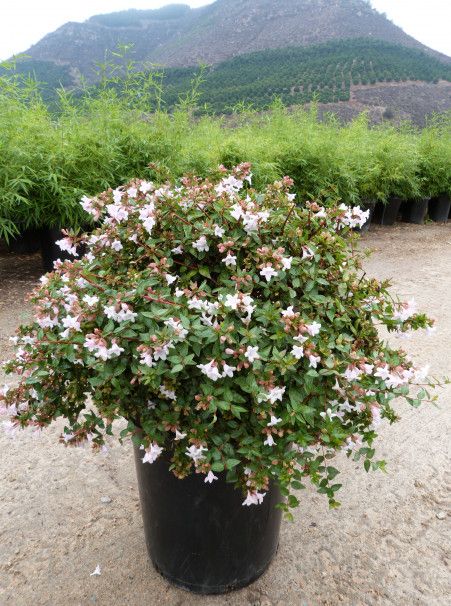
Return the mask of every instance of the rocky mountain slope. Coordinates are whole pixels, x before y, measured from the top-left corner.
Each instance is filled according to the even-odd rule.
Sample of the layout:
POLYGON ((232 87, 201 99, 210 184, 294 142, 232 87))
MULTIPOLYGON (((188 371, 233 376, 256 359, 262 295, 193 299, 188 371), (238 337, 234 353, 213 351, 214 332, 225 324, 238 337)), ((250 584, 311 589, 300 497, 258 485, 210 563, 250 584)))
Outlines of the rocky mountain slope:
MULTIPOLYGON (((33 59, 68 65, 90 79, 93 63, 104 61, 105 49, 113 50, 118 44, 133 44, 135 60, 155 62, 165 66, 187 66, 201 63, 214 64, 235 56, 261 50, 294 46, 307 46, 345 38, 364 38, 377 39, 423 50, 436 56, 440 55, 415 40, 381 14, 374 10, 366 0, 217 0, 209 6, 191 10, 187 5, 171 5, 161 9, 144 11, 134 10, 95 16, 83 23, 70 22, 49 34, 25 52, 33 59)), ((450 58, 440 56, 444 61, 450 58)))

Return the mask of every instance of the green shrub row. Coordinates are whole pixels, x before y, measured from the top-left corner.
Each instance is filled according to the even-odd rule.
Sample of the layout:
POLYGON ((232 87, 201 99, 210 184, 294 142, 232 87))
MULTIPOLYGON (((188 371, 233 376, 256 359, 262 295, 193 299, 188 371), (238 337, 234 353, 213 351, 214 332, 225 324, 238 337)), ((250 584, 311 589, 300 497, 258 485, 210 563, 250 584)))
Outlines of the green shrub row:
POLYGON ((109 86, 103 86, 93 95, 88 88, 81 97, 73 97, 60 89, 57 105, 49 109, 42 99, 35 83, 19 81, 13 73, 0 78, 0 237, 7 239, 19 229, 48 225, 77 226, 86 221, 78 203, 82 194, 91 195, 122 183, 136 176, 160 180, 190 172, 203 176, 221 163, 229 167, 243 161, 252 162, 255 184, 260 187, 285 174, 293 177, 300 200, 316 197, 339 196, 345 203, 355 203, 363 199, 385 200, 393 193, 406 199, 451 192, 451 115, 439 117, 421 132, 408 125, 396 128, 388 125, 370 128, 364 115, 345 127, 333 119, 319 123, 315 110, 288 110, 279 102, 274 103, 270 111, 263 113, 243 111, 224 117, 194 115, 193 106, 197 101, 196 88, 170 113, 159 108, 161 97, 158 81, 152 74, 130 74, 120 94, 109 86))

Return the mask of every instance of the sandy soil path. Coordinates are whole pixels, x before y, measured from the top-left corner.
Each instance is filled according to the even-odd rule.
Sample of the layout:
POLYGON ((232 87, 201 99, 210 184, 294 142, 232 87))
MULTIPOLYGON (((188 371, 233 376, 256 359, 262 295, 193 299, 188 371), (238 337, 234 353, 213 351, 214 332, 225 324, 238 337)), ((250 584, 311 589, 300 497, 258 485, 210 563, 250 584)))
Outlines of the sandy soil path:
MULTIPOLYGON (((450 464, 451 385, 440 392, 439 407, 425 406, 418 410, 401 407, 402 421, 381 431, 379 454, 389 461, 388 474, 368 474, 341 455, 336 462, 343 472, 342 508, 329 512, 325 500, 312 490, 304 491, 294 524, 284 522, 279 551, 268 572, 251 587, 222 597, 197 597, 171 587, 154 571, 146 555, 131 448, 114 444, 107 458, 84 449, 66 449, 56 443, 63 424, 57 424, 38 440, 24 431, 13 441, 0 433, 0 606, 140 606, 147 605, 194 606, 349 605, 444 606, 451 603, 450 546, 450 464), (98 563, 102 569, 101 577, 89 576, 98 563)), ((433 374, 451 374, 451 223, 446 226, 418 226, 402 225, 392 228, 373 228, 362 243, 376 251, 366 264, 367 272, 379 278, 392 277, 398 293, 406 297, 412 297, 437 320, 438 331, 434 337, 419 335, 402 343, 421 363, 431 362, 433 374)), ((0 257, 0 359, 12 353, 8 338, 30 310, 22 299, 40 274, 38 257, 0 257)))

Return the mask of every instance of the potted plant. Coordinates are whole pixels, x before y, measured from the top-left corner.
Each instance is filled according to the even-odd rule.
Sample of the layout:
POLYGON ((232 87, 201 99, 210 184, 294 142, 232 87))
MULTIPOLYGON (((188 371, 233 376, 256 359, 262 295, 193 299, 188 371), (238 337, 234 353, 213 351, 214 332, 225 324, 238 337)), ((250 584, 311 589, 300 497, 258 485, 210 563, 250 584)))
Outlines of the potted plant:
POLYGON ((76 247, 81 238, 89 252, 80 259, 58 263, 54 272, 43 277, 33 296, 35 320, 17 331, 18 352, 5 366, 7 372, 20 374, 20 384, 2 390, 0 405, 11 417, 4 425, 8 431, 27 426, 39 430, 61 416, 68 420, 60 441, 71 447, 88 442, 100 450, 118 418, 127 419, 119 439, 130 437, 134 445, 147 544, 155 567, 173 583, 199 593, 220 593, 249 583, 263 573, 277 549, 281 513, 299 505, 295 492, 309 479, 335 508, 339 486, 331 459, 339 449, 363 463, 366 470, 384 468, 384 461, 375 460, 374 442, 380 421, 397 421, 394 400, 401 395, 413 406, 430 397, 422 387, 418 393, 409 393, 410 383, 432 384, 400 349, 392 348, 378 334, 376 322, 395 332, 430 327, 433 321, 415 311, 414 304, 398 302, 387 292, 387 284, 366 277, 360 267, 360 258, 349 241, 357 238, 350 230, 365 221, 364 212, 341 205, 325 209, 313 201, 298 207, 288 176, 259 192, 251 188, 250 166, 244 163, 228 173, 221 167, 214 179, 183 178, 180 183, 159 186, 137 179, 114 191, 109 190, 84 203, 84 209, 104 222, 94 233, 62 242, 63 247, 76 247))
POLYGON ((397 219, 403 202, 419 197, 419 186, 417 170, 418 164, 418 158, 417 139, 410 133, 400 132, 393 127, 384 126, 379 129, 375 129, 373 145, 375 149, 374 154, 374 165, 371 170, 377 191, 377 198, 383 201, 383 205, 375 213, 374 221, 384 225, 393 225, 397 219))

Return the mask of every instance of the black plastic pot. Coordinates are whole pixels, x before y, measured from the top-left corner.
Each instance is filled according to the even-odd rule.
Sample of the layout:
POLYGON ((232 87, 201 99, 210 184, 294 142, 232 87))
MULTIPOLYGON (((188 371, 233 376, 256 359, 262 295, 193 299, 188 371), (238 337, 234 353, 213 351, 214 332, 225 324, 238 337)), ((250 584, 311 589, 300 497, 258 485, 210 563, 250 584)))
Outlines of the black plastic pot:
POLYGON ((32 254, 39 251, 41 244, 41 232, 37 229, 26 229, 17 236, 11 239, 8 246, 9 251, 18 254, 32 254))
POLYGON ((451 206, 451 198, 448 194, 443 194, 435 198, 432 198, 429 202, 429 208, 428 212, 430 220, 437 222, 446 222, 450 214, 451 206))
POLYGON ((242 506, 244 498, 241 492, 225 481, 225 474, 217 473, 218 479, 211 484, 204 483, 204 474, 193 474, 182 480, 178 479, 169 471, 170 457, 165 452, 152 464, 142 462, 143 452, 135 448, 135 458, 146 542, 149 555, 157 571, 173 584, 196 593, 205 594, 218 594, 249 585, 265 571, 277 551, 282 510, 274 508, 282 499, 278 486, 272 483, 261 505, 242 506))
POLYGON ((382 225, 393 225, 397 220, 402 202, 402 199, 397 197, 391 196, 386 204, 379 203, 376 208, 373 217, 373 222, 382 225))
POLYGON ((403 221, 416 224, 423 224, 428 208, 429 198, 424 198, 422 199, 409 200, 404 202, 401 209, 403 221))

